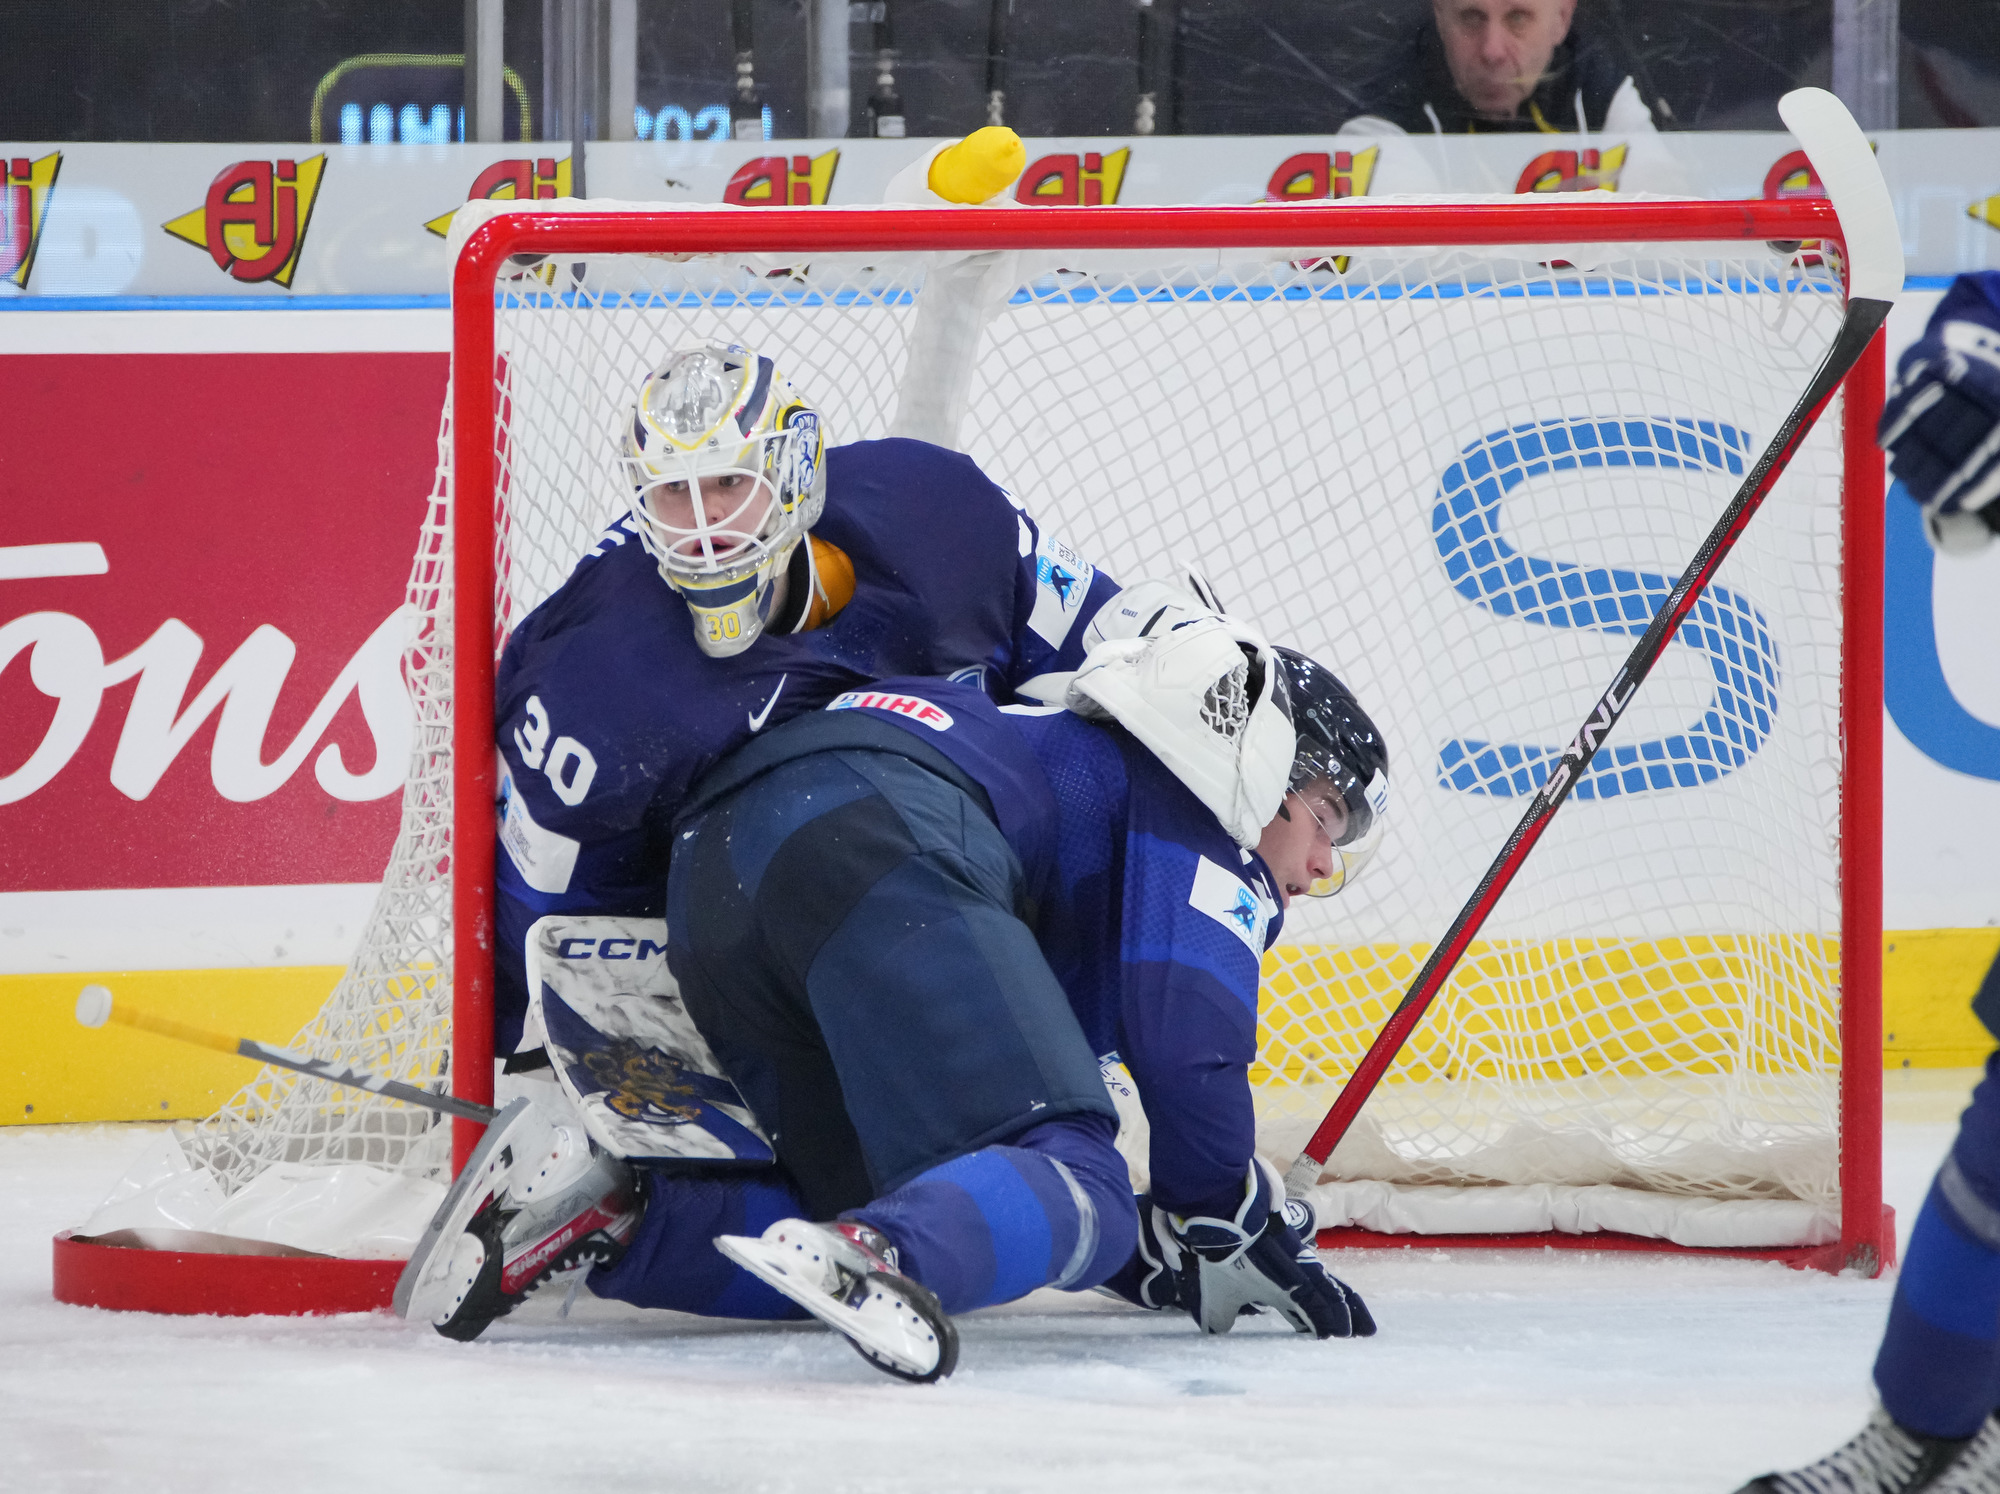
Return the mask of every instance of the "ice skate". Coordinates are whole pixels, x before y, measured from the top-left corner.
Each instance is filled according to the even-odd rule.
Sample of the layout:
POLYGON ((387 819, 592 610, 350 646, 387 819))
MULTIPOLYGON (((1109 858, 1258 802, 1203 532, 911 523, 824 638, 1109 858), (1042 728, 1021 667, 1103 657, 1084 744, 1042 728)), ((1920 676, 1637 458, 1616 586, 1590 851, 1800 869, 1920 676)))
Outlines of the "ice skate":
POLYGON ((774 1223, 761 1237, 719 1236, 714 1243, 722 1253, 841 1333, 863 1357, 892 1375, 926 1384, 951 1374, 959 1351, 956 1329, 931 1292, 896 1269, 893 1249, 879 1232, 852 1222, 819 1224, 793 1219, 774 1223))
POLYGON ((393 1305, 404 1318, 430 1321, 444 1336, 468 1341, 519 1304, 535 1287, 557 1275, 618 1259, 638 1220, 642 1205, 631 1168, 595 1149, 579 1126, 554 1124, 527 1099, 517 1101, 496 1118, 431 1221, 397 1284, 393 1305))
POLYGON ((1800 1469, 1764 1475, 1741 1487, 1736 1494, 2000 1494, 2000 1421, 1990 1416, 1972 1439, 1930 1438, 1904 1429, 1879 1407, 1858 1435, 1823 1459, 1800 1469))

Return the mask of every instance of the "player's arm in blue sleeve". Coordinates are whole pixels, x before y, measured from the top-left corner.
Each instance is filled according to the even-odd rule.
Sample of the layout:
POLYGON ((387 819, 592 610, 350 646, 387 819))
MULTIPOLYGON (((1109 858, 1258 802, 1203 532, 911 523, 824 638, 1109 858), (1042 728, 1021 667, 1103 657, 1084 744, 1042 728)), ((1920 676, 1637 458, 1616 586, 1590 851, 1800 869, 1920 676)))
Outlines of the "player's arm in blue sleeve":
POLYGON ((1177 1214, 1233 1213, 1241 1201, 1256 1138, 1248 1070, 1256 1052, 1261 957, 1273 933, 1276 908, 1258 862, 1248 862, 1205 810, 1155 763, 1148 772, 1134 762, 1132 807, 1126 838, 1122 927, 1121 1051, 1134 1078, 1151 1130, 1152 1195, 1158 1205, 1177 1214))
POLYGON ((647 828, 633 802, 644 783, 619 793, 619 767, 602 744, 613 735, 587 713, 587 702, 562 689, 563 657, 525 627, 509 640, 498 670, 496 737, 501 773, 496 817, 495 896, 495 1051, 513 1052, 526 1010, 525 937, 535 920, 553 914, 659 914, 664 879, 645 877, 647 828))
POLYGON ((1101 607, 1121 589, 1115 581, 1019 509, 1019 559, 1016 576, 1013 636, 1009 660, 1001 672, 1008 688, 1015 691, 1039 675, 1074 672, 1083 662, 1085 631, 1101 607))
POLYGON ((1950 553, 1969 553, 1986 547, 2000 528, 2000 392, 2000 272, 1988 271, 1959 275, 1943 296, 1923 335, 1903 353, 1883 407, 1879 440, 1888 453, 1892 475, 1923 508, 1927 535, 1935 547, 1950 553))

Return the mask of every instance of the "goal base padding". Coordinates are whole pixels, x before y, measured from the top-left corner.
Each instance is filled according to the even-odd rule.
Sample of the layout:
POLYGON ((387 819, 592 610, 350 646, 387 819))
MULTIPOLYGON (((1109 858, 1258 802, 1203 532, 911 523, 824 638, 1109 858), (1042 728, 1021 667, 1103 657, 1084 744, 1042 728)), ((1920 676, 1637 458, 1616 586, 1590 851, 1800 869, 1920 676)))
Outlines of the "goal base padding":
POLYGON ((1794 1269, 1823 1271, 1833 1275, 1851 1269, 1871 1278, 1896 1264, 1894 1209, 1884 1205, 1875 1237, 1859 1241, 1840 1240, 1818 1245, 1779 1247, 1690 1247, 1662 1239, 1608 1231, 1568 1233, 1390 1234, 1348 1226, 1319 1230, 1315 1243, 1322 1249, 1537 1249, 1638 1252, 1779 1262, 1794 1269))
POLYGON ((152 1249, 76 1238, 70 1230, 57 1234, 53 1246, 53 1295, 59 1302, 117 1310, 179 1315, 321 1315, 387 1310, 404 1262, 393 1260, 352 1260, 298 1253, 250 1254, 152 1249))

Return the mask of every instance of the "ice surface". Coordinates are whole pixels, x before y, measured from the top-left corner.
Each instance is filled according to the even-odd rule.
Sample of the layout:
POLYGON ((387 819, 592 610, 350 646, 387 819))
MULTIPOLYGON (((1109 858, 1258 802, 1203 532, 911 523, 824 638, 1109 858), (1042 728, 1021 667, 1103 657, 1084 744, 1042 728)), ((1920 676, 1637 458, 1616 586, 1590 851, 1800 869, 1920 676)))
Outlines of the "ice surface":
MULTIPOLYGON (((1335 1491, 1729 1491, 1754 1472, 1816 1457, 1859 1426, 1890 1286, 1729 1261, 1533 1252, 1339 1252, 1333 1268, 1364 1291, 1384 1329, 1372 1342, 1312 1343, 1260 1322, 1205 1340, 1186 1322, 1058 1293, 963 1319, 961 1370, 944 1386, 912 1389, 890 1381, 817 1326, 734 1326, 582 1300, 566 1321, 542 1298, 466 1346, 381 1314, 310 1320, 147 1317, 67 1307, 50 1299, 50 1236, 82 1220, 160 1132, 140 1127, 0 1128, 0 1491, 342 1491, 672 1491, 1209 1491, 1259 1485, 1335 1491)), ((1904 1230, 1951 1136, 1966 1077, 1892 1099, 1885 1175, 1904 1230)))

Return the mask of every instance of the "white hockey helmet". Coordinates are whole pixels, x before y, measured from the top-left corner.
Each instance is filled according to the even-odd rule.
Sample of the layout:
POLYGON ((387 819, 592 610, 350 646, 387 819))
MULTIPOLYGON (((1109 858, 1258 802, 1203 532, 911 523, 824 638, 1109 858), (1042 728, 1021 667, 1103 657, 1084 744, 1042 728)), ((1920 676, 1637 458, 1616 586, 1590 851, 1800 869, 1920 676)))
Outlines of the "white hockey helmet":
POLYGON ((1288 792, 1295 754, 1295 735, 1287 699, 1287 681, 1276 652, 1258 631, 1237 619, 1199 611, 1145 636, 1110 639, 1094 647, 1070 684, 1065 703, 1081 715, 1115 720, 1149 750, 1211 810, 1240 847, 1254 848, 1288 792))
POLYGON ((643 542, 669 585, 682 595, 693 613, 697 642, 709 656, 729 657, 751 646, 769 619, 775 582, 824 507, 826 440, 823 421, 768 358, 736 344, 713 344, 674 352, 641 386, 627 422, 621 452, 630 484, 629 506, 643 542))

